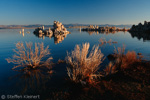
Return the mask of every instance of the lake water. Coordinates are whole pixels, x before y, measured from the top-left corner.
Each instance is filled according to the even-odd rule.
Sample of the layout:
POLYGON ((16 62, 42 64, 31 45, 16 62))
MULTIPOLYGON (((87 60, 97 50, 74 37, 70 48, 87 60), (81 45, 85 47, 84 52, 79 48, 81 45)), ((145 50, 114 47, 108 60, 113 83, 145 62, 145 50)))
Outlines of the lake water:
MULTIPOLYGON (((13 49, 15 48, 15 44, 20 41, 21 42, 25 43, 26 42, 31 42, 35 43, 35 42, 39 43, 43 42, 45 46, 45 48, 48 44, 50 50, 52 58, 53 56, 53 61, 55 64, 58 60, 59 59, 64 59, 67 53, 66 54, 67 50, 69 52, 74 49, 75 45, 77 44, 81 44, 87 42, 91 43, 90 44, 90 50, 93 46, 94 45, 98 45, 100 44, 99 40, 100 38, 104 38, 108 41, 110 38, 111 40, 119 42, 116 44, 110 44, 112 45, 107 44, 100 47, 102 52, 105 56, 105 57, 109 54, 113 53, 114 49, 114 47, 122 47, 123 43, 124 44, 126 48, 126 53, 129 49, 131 51, 135 50, 134 51, 142 53, 144 56, 143 60, 144 59, 150 59, 150 40, 143 41, 145 40, 141 39, 143 38, 139 39, 135 37, 133 38, 130 33, 126 32, 109 33, 101 33, 93 32, 95 33, 81 32, 77 30, 79 29, 68 29, 71 33, 70 35, 69 33, 65 39, 59 42, 57 39, 46 37, 39 38, 33 34, 34 29, 25 29, 25 31, 24 35, 19 33, 20 30, 18 29, 1 29, 0 32, 0 95, 5 94, 18 94, 21 87, 18 87, 21 85, 15 85, 16 83, 19 84, 19 79, 17 78, 13 79, 11 78, 19 73, 16 72, 11 70, 11 69, 14 65, 11 63, 7 63, 6 58, 10 57, 14 54, 13 49), (30 31, 30 33, 25 33, 28 31, 30 31)), ((66 72, 65 64, 59 67, 61 68, 56 67, 56 71, 57 70, 52 77, 56 79, 53 79, 58 83, 57 78, 58 80, 60 76, 63 76, 64 75, 60 73, 66 72), (60 75, 57 75, 58 71, 57 73, 58 70, 60 75)), ((108 61, 107 58, 106 58, 105 62, 104 66, 108 61)), ((50 83, 53 84, 55 83, 50 83)))

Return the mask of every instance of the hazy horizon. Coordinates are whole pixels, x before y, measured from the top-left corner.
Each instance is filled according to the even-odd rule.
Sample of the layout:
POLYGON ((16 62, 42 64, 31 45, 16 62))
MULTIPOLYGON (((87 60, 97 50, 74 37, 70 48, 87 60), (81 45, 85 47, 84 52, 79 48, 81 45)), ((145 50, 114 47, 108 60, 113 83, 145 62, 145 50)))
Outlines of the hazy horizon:
MULTIPOLYGON (((47 24, 42 24, 38 23, 40 24, 9 24, 6 25, 6 24, 3 26, 7 26, 7 25, 9 26, 10 25, 53 25, 53 23, 47 24)), ((107 24, 83 24, 84 25, 133 25, 131 24, 109 24, 105 23, 107 24)), ((81 24, 83 23, 66 23, 68 24, 63 23, 64 25, 75 24, 81 24)), ((1 25, 2 25, 4 24, 0 24, 1 25)), ((60 20, 60 22, 61 22, 61 21, 60 20)), ((141 23, 142 23, 142 22, 141 21, 141 23)))
POLYGON ((100 25, 104 24, 123 25, 127 25, 138 24, 139 22, 143 23, 146 19, 146 21, 150 21, 150 12, 149 14, 150 5, 149 7, 150 1, 148 0, 126 0, 122 1, 118 0, 109 0, 105 1, 101 0, 1 0, 0 7, 0 13, 1 11, 0 20, 0 25, 32 25, 39 24, 48 25, 52 25, 54 20, 57 20, 65 24, 93 24, 100 25))

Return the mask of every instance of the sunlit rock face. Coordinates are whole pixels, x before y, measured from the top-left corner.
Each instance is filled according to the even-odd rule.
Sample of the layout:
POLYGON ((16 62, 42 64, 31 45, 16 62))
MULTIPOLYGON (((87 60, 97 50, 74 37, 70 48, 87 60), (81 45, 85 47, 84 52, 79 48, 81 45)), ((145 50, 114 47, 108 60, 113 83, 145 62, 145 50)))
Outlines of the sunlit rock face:
POLYGON ((63 24, 58 21, 54 21, 53 28, 51 29, 50 27, 47 29, 44 28, 44 26, 36 28, 34 32, 35 35, 40 38, 44 38, 45 36, 50 38, 53 37, 54 37, 54 40, 55 44, 59 43, 64 40, 64 39, 67 35, 68 34, 71 32, 67 31, 67 30, 64 26, 63 24))
POLYGON ((67 34, 70 32, 68 31, 67 30, 64 26, 63 24, 58 21, 54 21, 54 24, 52 30, 51 28, 47 29, 44 28, 44 26, 40 27, 35 29, 34 33, 42 35, 40 34, 42 34, 50 36, 55 35, 53 36, 57 35, 56 36, 59 34, 67 34))
POLYGON ((54 21, 54 26, 53 24, 54 30, 54 35, 56 32, 56 34, 60 33, 64 34, 68 34, 70 32, 68 31, 67 30, 62 23, 58 21, 54 21))

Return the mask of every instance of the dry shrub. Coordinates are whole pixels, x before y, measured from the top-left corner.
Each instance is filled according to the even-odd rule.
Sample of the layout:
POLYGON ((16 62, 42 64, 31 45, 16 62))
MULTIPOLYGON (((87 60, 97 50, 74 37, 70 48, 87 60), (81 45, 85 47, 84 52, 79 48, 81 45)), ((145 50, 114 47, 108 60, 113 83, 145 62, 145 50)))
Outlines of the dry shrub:
POLYGON ((86 43, 82 45, 82 47, 81 47, 78 45, 76 45, 75 49, 71 53, 67 53, 66 62, 68 64, 67 69, 68 75, 71 80, 75 82, 81 82, 86 81, 86 83, 88 79, 88 82, 92 82, 93 80, 99 76, 101 75, 96 73, 100 67, 101 62, 102 64, 103 56, 104 56, 101 52, 101 51, 98 46, 93 46, 93 48, 91 52, 89 52, 90 43, 86 43))
POLYGON ((110 62, 106 68, 104 69, 105 75, 108 75, 116 73, 118 70, 123 70, 130 67, 131 65, 132 67, 132 64, 140 61, 140 59, 137 59, 137 56, 135 51, 128 51, 125 55, 125 47, 124 44, 122 48, 120 47, 116 48, 118 49, 115 48, 114 53, 112 56, 114 56, 112 57, 116 59, 115 60, 110 62))
POLYGON ((124 44, 122 48, 120 47, 116 48, 118 49, 115 48, 114 53, 114 57, 116 57, 116 59, 114 63, 115 63, 115 67, 116 65, 118 69, 123 69, 127 68, 132 64, 141 60, 137 59, 137 56, 135 51, 128 51, 125 55, 125 48, 124 44))
POLYGON ((105 74, 106 75, 104 76, 113 74, 117 72, 116 67, 113 63, 114 62, 110 62, 106 68, 104 70, 105 74))
POLYGON ((29 43, 26 42, 26 46, 24 46, 24 44, 20 42, 19 41, 16 45, 16 49, 14 49, 14 52, 17 53, 13 55, 12 58, 8 58, 6 59, 8 63, 12 63, 11 62, 15 64, 16 66, 11 69, 15 69, 19 67, 19 68, 21 67, 25 70, 26 68, 26 70, 30 69, 34 69, 40 67, 44 67, 42 66, 49 68, 50 68, 52 57, 49 57, 46 61, 42 61, 43 59, 43 58, 47 57, 50 53, 48 47, 49 49, 48 45, 44 50, 44 44, 42 43, 35 43, 35 48, 33 48, 33 46, 31 42, 29 43))
POLYGON ((6 59, 8 63, 14 63, 16 66, 15 65, 12 69, 16 71, 20 71, 22 73, 20 73, 13 78, 17 77, 18 82, 17 82, 19 86, 23 89, 22 92, 23 93, 27 92, 28 90, 32 90, 32 88, 37 88, 37 90, 41 89, 46 87, 43 87, 48 80, 49 80, 50 76, 53 72, 51 69, 52 69, 52 65, 51 67, 52 62, 51 61, 52 57, 46 57, 51 54, 50 53, 48 47, 49 49, 48 45, 45 49, 43 43, 35 43, 35 47, 33 49, 33 46, 31 42, 30 43, 26 43, 26 45, 20 42, 19 41, 16 45, 16 48, 14 50, 15 54, 10 58, 6 59), (46 58, 46 62, 45 60, 46 58))
POLYGON ((123 56, 121 68, 124 69, 128 67, 130 67, 128 66, 138 61, 137 56, 135 51, 128 51, 124 57, 123 56))
POLYGON ((21 90, 20 89, 21 94, 27 93, 34 90, 35 92, 35 89, 37 93, 37 91, 39 92, 46 89, 45 84, 46 86, 46 83, 50 80, 51 76, 51 74, 47 73, 44 72, 46 71, 39 69, 36 69, 32 70, 28 70, 27 72, 25 71, 22 72, 15 75, 16 76, 12 76, 8 79, 15 80, 17 80, 16 84, 15 85, 15 86, 19 86, 21 90))
POLYGON ((114 49, 114 53, 118 55, 118 57, 123 57, 123 56, 125 52, 125 47, 124 44, 122 48, 120 47, 114 49))
POLYGON ((120 47, 114 49, 114 57, 116 58, 115 63, 115 64, 119 70, 122 64, 122 60, 124 56, 125 51, 125 47, 124 44, 122 48, 120 47))
POLYGON ((137 60, 137 56, 135 51, 128 51, 126 54, 126 59, 127 57, 128 61, 133 62, 136 60, 137 60))

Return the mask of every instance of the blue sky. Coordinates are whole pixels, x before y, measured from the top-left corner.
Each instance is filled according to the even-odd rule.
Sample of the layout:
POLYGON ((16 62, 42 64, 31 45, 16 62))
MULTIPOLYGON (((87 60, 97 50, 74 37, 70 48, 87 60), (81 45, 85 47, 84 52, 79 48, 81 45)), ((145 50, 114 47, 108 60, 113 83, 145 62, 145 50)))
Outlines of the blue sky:
POLYGON ((10 25, 14 24, 18 25, 31 24, 53 24, 53 21, 56 20, 66 24, 74 23, 85 24, 137 24, 140 22, 144 23, 144 20, 150 21, 150 0, 0 0, 0 25, 10 25))

